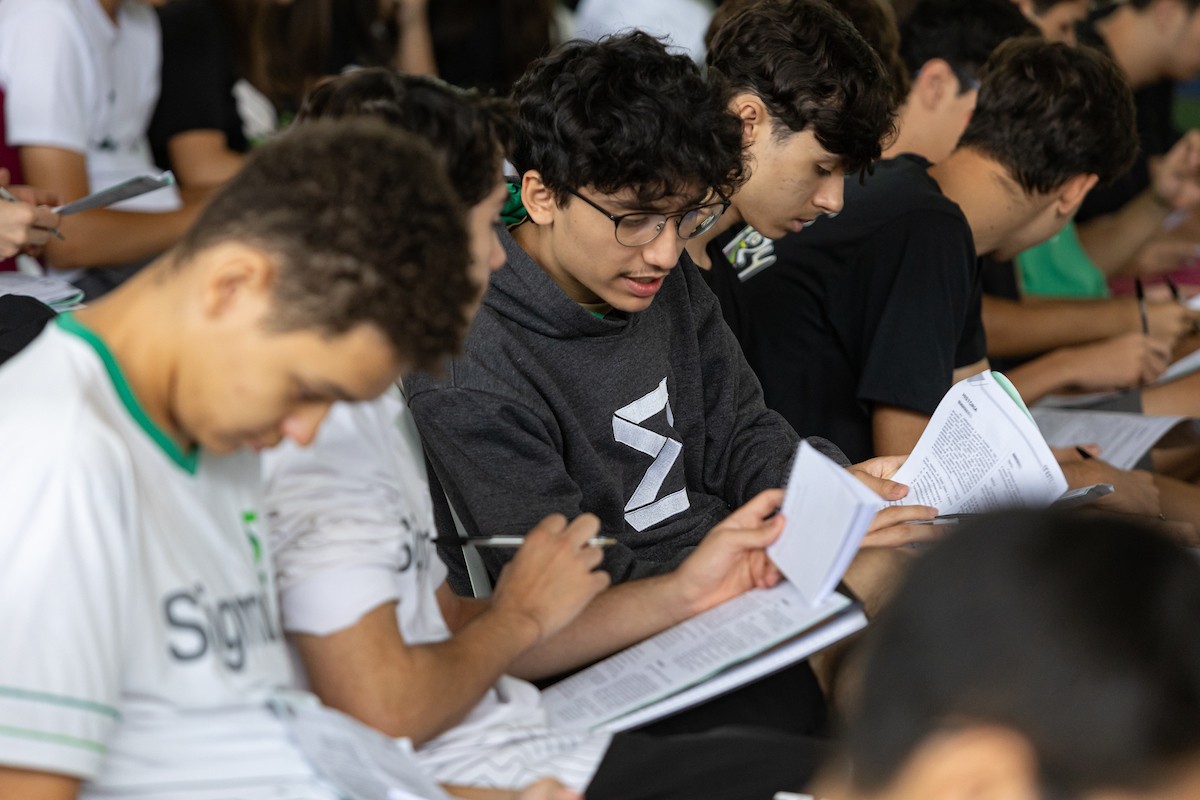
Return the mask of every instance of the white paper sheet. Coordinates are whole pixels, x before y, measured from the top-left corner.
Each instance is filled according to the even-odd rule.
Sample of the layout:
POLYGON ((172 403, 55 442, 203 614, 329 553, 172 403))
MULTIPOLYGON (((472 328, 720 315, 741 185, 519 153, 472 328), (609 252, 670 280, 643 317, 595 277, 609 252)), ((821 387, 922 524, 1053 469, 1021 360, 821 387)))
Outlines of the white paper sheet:
POLYGON ((1182 424, 1191 422, 1184 416, 1149 416, 1131 413, 1039 408, 1033 411, 1034 418, 1047 442, 1051 447, 1067 447, 1088 443, 1099 445, 1101 459, 1120 469, 1131 469, 1168 433, 1182 424))
POLYGON ((806 441, 801 441, 794 459, 781 511, 786 518, 786 526, 779 539, 766 550, 771 559, 811 605, 819 604, 830 595, 845 572, 874 516, 884 505, 884 501, 841 467, 815 449, 806 441))
POLYGON ((988 371, 959 382, 943 398, 920 440, 893 480, 909 485, 911 492, 900 504, 921 504, 935 507, 940 514, 977 513, 1012 507, 1045 507, 1067 490, 1066 480, 1034 422, 988 371))
POLYGON ((561 728, 589 730, 615 730, 640 724, 718 695, 762 675, 802 659, 865 625, 865 621, 826 632, 821 623, 840 619, 844 611, 853 614, 856 608, 847 597, 836 593, 814 610, 795 587, 785 582, 769 590, 754 590, 713 608, 590 667, 543 691, 543 700, 551 723, 561 728), (796 637, 806 633, 783 654, 778 655, 757 674, 746 673, 722 680, 709 680, 729 669, 796 637), (647 708, 695 686, 685 705, 647 708), (636 711, 642 712, 635 723, 620 719, 636 711))
POLYGON ((269 705, 288 730, 289 737, 325 782, 349 800, 450 800, 449 796, 419 767, 407 739, 393 739, 360 723, 344 714, 322 706, 310 696, 301 693, 281 692, 269 705))

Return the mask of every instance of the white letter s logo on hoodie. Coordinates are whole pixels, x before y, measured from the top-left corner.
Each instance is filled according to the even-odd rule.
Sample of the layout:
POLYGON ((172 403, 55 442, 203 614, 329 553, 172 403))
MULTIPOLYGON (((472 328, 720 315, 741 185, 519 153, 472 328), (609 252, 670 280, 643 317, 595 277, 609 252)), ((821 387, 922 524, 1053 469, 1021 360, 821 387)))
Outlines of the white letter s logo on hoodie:
POLYGON ((685 488, 659 499, 658 494, 671 469, 682 450, 682 443, 641 426, 643 422, 665 409, 668 424, 673 426, 674 420, 665 377, 656 388, 646 395, 616 411, 613 416, 613 434, 617 441, 654 458, 653 462, 631 497, 625 507, 625 521, 639 532, 688 509, 690 504, 685 488))

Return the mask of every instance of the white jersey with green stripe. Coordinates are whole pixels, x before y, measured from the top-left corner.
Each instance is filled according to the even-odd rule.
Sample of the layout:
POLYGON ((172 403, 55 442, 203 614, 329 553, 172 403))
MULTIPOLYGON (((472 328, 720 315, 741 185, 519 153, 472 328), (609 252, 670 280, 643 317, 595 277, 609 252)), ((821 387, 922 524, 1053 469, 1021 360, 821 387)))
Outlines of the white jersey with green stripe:
POLYGON ((70 316, 63 316, 0 371, 0 449, 6 467, 0 489, 0 765, 76 776, 84 781, 81 797, 168 798, 330 798, 265 704, 272 691, 291 682, 290 663, 282 637, 259 511, 259 464, 253 455, 216 456, 183 451, 146 416, 104 343, 70 316))

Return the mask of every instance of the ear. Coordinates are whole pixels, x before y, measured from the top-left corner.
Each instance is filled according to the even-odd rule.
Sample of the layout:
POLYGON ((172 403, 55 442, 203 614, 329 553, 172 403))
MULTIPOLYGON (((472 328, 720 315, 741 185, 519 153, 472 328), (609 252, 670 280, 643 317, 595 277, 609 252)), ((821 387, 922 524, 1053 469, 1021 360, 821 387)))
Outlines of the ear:
POLYGON ((771 133, 771 117, 760 97, 752 93, 742 92, 735 96, 731 102, 730 109, 741 120, 743 135, 743 146, 748 147, 767 136, 771 133))
POLYGON ((1080 174, 1071 178, 1057 190, 1056 208, 1060 215, 1073 215, 1079 208, 1091 190, 1098 182, 1098 176, 1094 174, 1080 174))
POLYGON ((1034 800, 1038 797, 1036 756, 1026 739, 1011 729, 994 725, 974 725, 935 735, 920 745, 907 762, 894 783, 897 797, 921 798, 925 800, 1034 800))
POLYGON ((271 256, 261 249, 236 242, 225 242, 198 255, 202 277, 201 300, 204 317, 214 320, 228 318, 237 315, 259 315, 270 302, 272 289, 276 279, 277 266, 271 256))
POLYGON ((939 58, 934 58, 925 63, 921 68, 913 82, 911 93, 926 111, 936 111, 945 100, 957 97, 959 83, 948 62, 939 58))
POLYGON ((1033 4, 1033 0, 1013 0, 1014 3, 1027 19, 1034 22, 1035 16, 1035 9, 1033 4))
POLYGON ((559 207, 555 194, 543 183, 539 170, 529 170, 522 175, 521 184, 521 201, 534 224, 543 225, 551 224, 559 207))

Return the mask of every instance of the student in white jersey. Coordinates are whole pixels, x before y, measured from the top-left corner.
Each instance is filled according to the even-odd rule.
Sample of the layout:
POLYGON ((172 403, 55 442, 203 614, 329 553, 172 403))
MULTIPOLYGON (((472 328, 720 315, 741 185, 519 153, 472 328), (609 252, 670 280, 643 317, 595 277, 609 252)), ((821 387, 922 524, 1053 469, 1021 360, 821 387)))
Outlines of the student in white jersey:
MULTIPOLYGON (((761 548, 779 533, 781 519, 763 520, 779 503, 780 492, 764 492, 717 527, 669 579, 635 581, 607 592, 557 635, 512 624, 514 602, 561 606, 573 576, 546 569, 546 523, 538 526, 500 577, 491 602, 456 597, 446 582, 447 570, 436 553, 433 513, 419 436, 398 387, 369 403, 337 403, 309 449, 284 443, 265 458, 268 519, 285 631, 294 640, 311 688, 325 702, 389 734, 413 739, 417 760, 442 782, 503 788, 523 785, 549 774, 593 800, 765 800, 781 789, 801 787, 816 767, 824 746, 802 736, 720 726, 692 736, 592 735, 553 728, 534 685, 512 676, 543 678, 579 666, 647 636, 690 614, 681 601, 711 605, 753 586, 757 566, 765 582, 776 579, 761 548)), ((447 171, 464 201, 473 205, 469 216, 476 273, 481 295, 489 273, 504 262, 494 223, 508 194, 501 176, 502 144, 514 120, 506 104, 457 90, 436 80, 379 70, 363 70, 328 81, 309 96, 299 119, 375 115, 428 138, 447 162, 447 171)), ((578 518, 597 532, 600 522, 590 513, 578 518)))
MULTIPOLYGON (((179 246, 102 301, 58 320, 0 371, 0 451, 13 460, 0 496, 0 798, 119 798, 332 800, 342 796, 297 748, 265 702, 292 680, 277 613, 259 494, 259 462, 247 449, 274 445, 285 437, 306 444, 334 400, 369 400, 387 389, 405 365, 430 362, 458 345, 467 325, 465 308, 473 297, 462 208, 426 145, 397 131, 363 123, 315 126, 263 148, 213 202, 179 246), (399 214, 421 223, 381 236, 399 214)), ((567 556, 559 567, 583 582, 600 556, 561 536, 567 556)))

